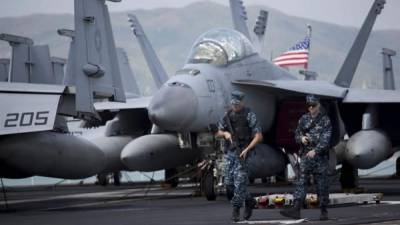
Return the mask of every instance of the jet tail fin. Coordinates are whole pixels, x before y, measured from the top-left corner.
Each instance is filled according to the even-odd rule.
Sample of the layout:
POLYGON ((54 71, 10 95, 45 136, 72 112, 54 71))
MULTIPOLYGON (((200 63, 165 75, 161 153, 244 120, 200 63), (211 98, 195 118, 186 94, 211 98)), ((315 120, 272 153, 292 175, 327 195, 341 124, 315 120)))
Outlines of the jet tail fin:
POLYGON ((136 80, 133 72, 130 66, 128 58, 124 49, 119 47, 117 47, 117 52, 119 64, 119 66, 122 78, 123 84, 124 89, 127 96, 127 98, 138 97, 140 96, 140 91, 136 80))
POLYGON ((63 82, 64 76, 64 67, 67 61, 66 59, 57 57, 51 57, 52 73, 54 78, 55 84, 59 84, 60 86, 63 82))
POLYGON ((157 87, 160 88, 162 84, 166 82, 168 79, 168 77, 160 61, 146 36, 146 35, 139 21, 136 16, 132 14, 128 14, 129 20, 130 23, 131 21, 131 26, 133 30, 134 35, 136 36, 139 43, 141 49, 145 57, 147 63, 155 81, 157 87))
POLYGON ((383 8, 386 1, 384 0, 375 0, 361 28, 342 66, 334 82, 337 85, 344 87, 350 87, 353 78, 361 57, 364 50, 371 31, 377 17, 380 13, 383 8))
POLYGON ((52 64, 48 45, 34 45, 33 41, 29 38, 4 33, 0 35, 0 40, 8 41, 12 49, 10 68, 9 76, 7 80, 10 82, 36 83, 43 84, 57 84, 56 79, 54 76, 52 69, 52 64))
POLYGON ((382 50, 383 61, 384 89, 387 90, 395 90, 394 76, 393 73, 393 66, 391 57, 396 55, 396 51, 390 49, 384 48, 382 50))
POLYGON ((115 101, 126 102, 125 94, 123 89, 117 57, 116 49, 111 26, 108 9, 104 0, 74 0, 75 27, 75 33, 70 51, 67 76, 72 76, 66 79, 75 82, 76 90, 76 110, 80 112, 94 113, 95 111, 93 104, 94 98, 108 98, 115 101))
POLYGON ((10 59, 6 58, 0 58, 0 82, 6 82, 8 81, 9 67, 10 63, 10 59))
POLYGON ((75 68, 74 61, 75 63, 75 60, 73 56, 75 53, 74 46, 75 48, 75 32, 74 30, 64 29, 58 29, 57 31, 60 36, 62 36, 69 37, 71 40, 69 48, 69 50, 67 62, 65 75, 61 84, 69 86, 75 85, 75 78, 73 68, 75 68))
POLYGON ((262 10, 260 10, 259 15, 257 19, 256 23, 253 30, 256 35, 258 38, 258 50, 261 55, 263 47, 264 42, 264 38, 267 25, 268 17, 268 11, 262 10))
POLYGON ((240 32, 246 36, 250 41, 251 39, 250 35, 246 21, 247 19, 247 14, 242 0, 230 0, 230 6, 233 24, 234 25, 234 29, 240 32))

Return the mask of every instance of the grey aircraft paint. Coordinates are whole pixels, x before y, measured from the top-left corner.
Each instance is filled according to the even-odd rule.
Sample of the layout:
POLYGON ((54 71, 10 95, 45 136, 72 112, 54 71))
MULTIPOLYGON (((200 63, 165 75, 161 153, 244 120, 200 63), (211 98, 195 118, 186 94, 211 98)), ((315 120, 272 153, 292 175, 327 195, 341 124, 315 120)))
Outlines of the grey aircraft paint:
MULTIPOLYGON (((342 117, 350 138, 353 142, 367 142, 374 139, 366 139, 364 135, 353 135, 358 131, 363 132, 356 124, 361 124, 362 113, 367 105, 377 101, 381 103, 397 103, 393 105, 384 105, 382 108, 387 115, 390 111, 384 107, 398 107, 400 95, 396 92, 381 90, 359 90, 348 88, 375 20, 383 7, 384 1, 376 0, 373 5, 344 63, 335 83, 346 84, 342 87, 322 81, 307 81, 295 80, 294 76, 258 56, 252 49, 250 41, 243 35, 238 32, 228 29, 218 29, 210 31, 199 38, 195 43, 186 63, 182 69, 176 72, 176 76, 171 77, 154 95, 147 109, 151 120, 159 129, 171 132, 199 134, 209 132, 209 127, 217 122, 229 105, 229 93, 235 89, 241 90, 247 94, 246 103, 255 111, 258 116, 264 131, 273 132, 274 122, 279 124, 275 117, 278 110, 277 105, 290 100, 304 101, 303 97, 307 94, 316 94, 329 101, 335 120, 337 130, 334 139, 339 140, 344 134, 340 125, 342 117), (244 52, 234 52, 235 47, 228 42, 236 38, 244 45, 240 47, 244 52), (208 48, 217 51, 222 48, 222 53, 208 56, 203 52, 208 48), (359 111, 356 117, 350 116, 354 107, 359 111)), ((364 144, 356 149, 349 144, 345 153, 349 162, 353 163, 356 168, 369 168, 377 164, 392 154, 390 144, 382 146, 374 154, 369 154, 369 148, 363 148, 364 144), (360 157, 359 151, 365 153, 367 160, 352 160, 356 157, 360 157)), ((165 158, 158 158, 153 155, 154 151, 144 148, 142 139, 151 139, 144 136, 133 141, 125 147, 122 153, 126 166, 130 168, 129 162, 134 162, 135 157, 145 159, 147 154, 149 164, 153 164, 155 169, 161 169, 165 158), (140 148, 142 153, 135 152, 135 148, 140 148)), ((392 135, 379 132, 372 132, 374 137, 380 140, 388 140, 396 142, 392 135)), ((179 154, 169 155, 170 160, 176 159, 179 154)), ((146 164, 146 171, 152 169, 146 164)), ((194 146, 193 155, 198 150, 194 146)), ((172 167, 171 162, 168 162, 168 167, 172 167)), ((160 149, 163 144, 158 143, 160 149)), ((140 170, 133 165, 131 167, 140 170)))
MULTIPOLYGON (((238 89, 247 93, 246 102, 257 114, 264 131, 272 134, 282 121, 278 120, 281 104, 291 100, 303 102, 303 95, 311 93, 319 95, 324 99, 334 100, 332 106, 338 118, 342 117, 348 133, 356 141, 369 142, 363 135, 353 135, 358 131, 363 132, 360 124, 364 113, 370 113, 370 121, 379 119, 383 129, 387 130, 388 122, 380 118, 390 118, 388 112, 396 112, 400 97, 398 93, 382 90, 356 90, 319 81, 297 81, 293 75, 261 58, 254 49, 250 40, 244 35, 234 30, 222 28, 209 31, 200 37, 195 43, 184 67, 165 83, 149 102, 149 98, 130 99, 126 104, 116 103, 99 103, 95 109, 108 110, 120 110, 118 121, 108 126, 116 128, 115 132, 110 132, 117 140, 127 134, 126 145, 111 145, 116 147, 107 147, 110 143, 101 144, 96 148, 112 149, 109 158, 115 159, 120 147, 124 146, 120 155, 123 165, 116 161, 110 167, 138 170, 151 170, 171 168, 192 162, 195 157, 207 155, 215 150, 213 144, 213 134, 209 129, 218 122, 229 105, 229 95, 232 90, 238 89), (378 115, 365 110, 369 104, 374 103, 374 99, 383 103, 397 103, 393 105, 383 104, 379 105, 382 115, 378 115), (152 120, 158 133, 141 136, 148 133, 151 124, 147 116, 152 120), (185 147, 181 147, 181 140, 185 143, 185 147), (205 51, 212 49, 215 54, 205 51)), ((258 145, 254 152, 256 156, 251 164, 261 166, 253 169, 253 176, 269 176, 285 167, 283 155, 267 137, 267 143, 258 145)), ((365 152, 371 161, 367 162, 354 160, 355 166, 360 168, 364 165, 372 166, 390 154, 389 146, 399 144, 392 129, 392 133, 379 133, 383 139, 376 136, 376 132, 370 132, 380 140, 388 139, 391 143, 374 152, 380 156, 368 155, 368 149, 362 147, 356 150, 349 145, 347 154, 358 151, 365 152)), ((364 35, 368 36, 376 17, 382 7, 382 1, 376 0, 372 8, 380 10, 371 10, 360 32, 355 43, 364 43, 352 49, 349 54, 358 56, 350 60, 358 65, 357 57, 360 57, 365 44, 364 35)), ((351 69, 346 69, 349 73, 339 79, 351 82, 352 75, 351 69)), ((97 70, 89 65, 85 67, 86 71, 100 73, 101 67, 97 70)), ((85 22, 93 22, 92 18, 85 18, 85 22)), ((356 153, 349 160, 360 155, 356 153)), ((99 4, 92 8, 99 9, 99 4)), ((61 142, 68 142, 67 138, 61 142)), ((111 27, 107 25, 105 30, 111 27)))
MULTIPOLYGON (((84 113, 93 112, 93 99, 90 94, 82 97, 82 93, 94 93, 94 97, 109 97, 120 101, 124 100, 124 94, 119 92, 122 88, 117 58, 115 52, 115 47, 105 1, 89 0, 83 2, 77 0, 75 10, 76 32, 68 30, 59 30, 61 34, 71 37, 72 39, 66 74, 63 83, 76 86, 31 84, 35 81, 46 83, 58 83, 63 77, 62 67, 65 61, 49 57, 47 46, 35 46, 31 40, 27 38, 2 34, 0 38, 9 41, 13 49, 11 67, 11 77, 24 79, 19 82, 0 82, 0 96, 3 106, 0 115, 1 134, 8 134, 0 136, 0 162, 2 170, 1 177, 16 178, 37 175, 61 178, 81 179, 100 173, 105 170, 123 169, 123 165, 119 159, 119 153, 123 147, 132 137, 112 137, 103 142, 96 141, 100 146, 95 145, 87 139, 64 133, 55 126, 55 117, 61 115, 68 115, 77 116, 77 110, 84 113), (35 63, 30 67, 19 67, 17 63, 23 64, 34 58, 28 57, 35 57, 35 63), (33 52, 37 50, 37 54, 27 55, 26 50, 33 52), (92 84, 84 87, 85 81, 92 84), (114 158, 115 148, 119 150, 114 158), (82 75, 75 77, 70 77, 78 74, 82 75), (74 97, 78 103, 76 106, 74 97), (116 157, 117 163, 113 162, 116 157), (84 56, 88 58, 77 58, 84 56)), ((109 128, 105 136, 116 135, 109 128)))

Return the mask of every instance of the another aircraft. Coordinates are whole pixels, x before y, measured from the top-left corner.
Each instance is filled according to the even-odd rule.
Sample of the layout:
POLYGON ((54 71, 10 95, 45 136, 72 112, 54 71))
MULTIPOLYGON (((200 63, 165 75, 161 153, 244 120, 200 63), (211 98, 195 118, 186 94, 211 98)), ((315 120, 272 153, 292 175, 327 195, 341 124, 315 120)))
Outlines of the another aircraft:
POLYGON ((0 101, 2 105, 0 117, 0 133, 0 177, 19 178, 35 175, 72 179, 85 178, 102 172, 109 164, 109 155, 94 144, 85 139, 62 132, 54 130, 56 117, 65 115, 86 118, 96 116, 93 105, 94 98, 108 98, 115 101, 125 101, 125 96, 122 86, 116 50, 105 0, 75 0, 75 34, 69 33, 73 39, 68 60, 66 77, 63 84, 55 85, 60 81, 60 77, 52 77, 60 71, 58 65, 52 65, 47 46, 34 46, 32 40, 26 38, 4 34, 0 35, 1 39, 9 42, 12 47, 12 55, 9 75, 6 82, 0 82, 0 101))
MULTIPOLYGON (((2 149, 0 153, 1 169, 0 177, 19 178, 37 175, 70 179, 84 178, 98 174, 100 178, 100 183, 106 183, 104 174, 112 172, 116 173, 122 170, 129 170, 121 163, 120 154, 124 146, 138 136, 151 131, 151 124, 148 119, 146 111, 140 111, 135 114, 128 113, 121 107, 105 111, 94 112, 93 101, 86 98, 91 95, 107 97, 116 100, 123 96, 122 91, 127 97, 128 101, 148 102, 149 98, 144 97, 138 98, 140 93, 125 53, 122 49, 115 47, 107 8, 104 1, 92 0, 81 1, 75 0, 75 30, 59 29, 58 33, 63 36, 69 37, 71 41, 66 74, 60 87, 76 88, 77 108, 85 115, 93 112, 96 116, 96 121, 86 117, 85 127, 96 127, 89 130, 83 131, 82 135, 76 136, 66 133, 67 129, 53 129, 53 123, 49 124, 45 132, 30 132, 23 134, 15 133, 11 135, 0 136, 0 145, 2 149), (89 93, 85 84, 89 84, 89 93), (97 119, 101 119, 100 123, 97 119)), ((59 119, 61 115, 78 116, 75 114, 68 114, 63 111, 75 109, 73 105, 66 105, 68 98, 64 97, 57 110, 58 104, 54 104, 54 115, 59 119)), ((25 63, 26 56, 14 53, 25 54, 25 51, 13 51, 13 57, 21 63, 25 63)), ((29 92, 51 92, 42 85, 35 90, 30 88, 29 92)), ((15 107, 25 107, 31 109, 31 105, 27 103, 22 106, 14 103, 4 102, 15 107)), ((155 80, 161 84, 167 78, 155 75, 155 80)), ((48 78, 43 78, 43 83, 59 83, 48 78)), ((6 83, 12 92, 17 92, 16 88, 11 88, 15 83, 6 83)), ((32 77, 36 75, 18 73, 14 72, 18 76, 32 77)), ((27 44, 34 45, 28 39, 18 38, 27 44)), ((44 57, 37 57, 34 61, 42 61, 47 62, 44 57)), ((13 48, 20 47, 15 41, 11 41, 13 48)), ((25 87, 32 84, 19 83, 20 86, 25 87)), ((18 81, 27 83, 32 80, 28 79, 18 81)), ((58 69, 56 60, 52 68, 58 69)), ((31 47, 24 46, 24 50, 31 47)), ((40 99, 46 100, 40 95, 40 99)), ((42 121, 42 117, 37 118, 42 121)))

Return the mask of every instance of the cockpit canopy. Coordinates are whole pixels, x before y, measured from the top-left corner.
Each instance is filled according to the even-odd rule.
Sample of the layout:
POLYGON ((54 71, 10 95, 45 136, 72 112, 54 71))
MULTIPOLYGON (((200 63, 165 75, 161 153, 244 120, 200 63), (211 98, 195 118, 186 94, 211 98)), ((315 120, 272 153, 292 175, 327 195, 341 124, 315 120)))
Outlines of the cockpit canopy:
POLYGON ((251 43, 244 35, 237 31, 231 29, 223 28, 217 28, 209 31, 200 36, 196 41, 192 48, 188 58, 187 63, 193 63, 191 64, 202 63, 206 63, 221 66, 225 65, 233 61, 239 60, 245 57, 254 53, 253 47, 251 43))

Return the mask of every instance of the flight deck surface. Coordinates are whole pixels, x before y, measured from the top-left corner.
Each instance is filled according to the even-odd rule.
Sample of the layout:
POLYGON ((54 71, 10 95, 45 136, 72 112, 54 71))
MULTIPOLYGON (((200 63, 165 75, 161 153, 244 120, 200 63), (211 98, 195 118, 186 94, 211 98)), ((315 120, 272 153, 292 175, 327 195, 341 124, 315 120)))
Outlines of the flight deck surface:
MULTIPOLYGON (((7 193, 8 210, 5 210, 4 195, 0 199, 0 225, 19 224, 94 224, 98 225, 115 224, 127 225, 136 224, 197 224, 230 224, 231 207, 225 196, 218 196, 216 201, 208 201, 203 197, 194 196, 196 187, 192 185, 184 185, 175 189, 164 188, 157 184, 153 185, 129 185, 125 184, 119 187, 109 186, 104 187, 96 186, 73 186, 10 188, 7 193)), ((351 205, 329 208, 329 214, 330 220, 322 222, 318 220, 319 216, 319 209, 304 209, 302 214, 306 221, 299 221, 283 218, 279 213, 279 209, 256 209, 250 221, 241 221, 242 224, 385 224, 400 224, 400 179, 369 179, 367 180, 360 180, 360 184, 369 192, 382 192, 384 196, 380 204, 369 204, 351 205)), ((255 184, 250 186, 250 190, 254 196, 271 193, 283 193, 292 191, 294 186, 285 184, 255 184)), ((339 192, 339 185, 331 185, 331 192, 339 192)))

